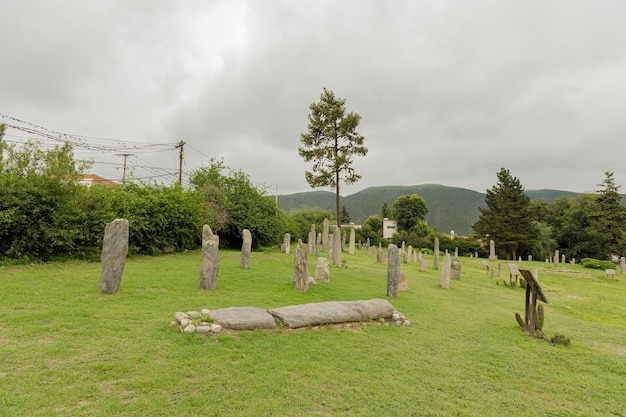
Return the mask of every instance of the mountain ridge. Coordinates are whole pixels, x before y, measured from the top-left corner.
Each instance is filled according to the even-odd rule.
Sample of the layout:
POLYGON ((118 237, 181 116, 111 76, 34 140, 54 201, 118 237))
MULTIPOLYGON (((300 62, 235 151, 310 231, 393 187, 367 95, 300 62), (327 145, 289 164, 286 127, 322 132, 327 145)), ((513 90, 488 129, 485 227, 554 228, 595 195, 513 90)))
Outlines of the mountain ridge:
MULTIPOLYGON (((369 187, 347 196, 341 196, 341 206, 345 206, 353 222, 359 224, 366 220, 368 216, 376 215, 380 216, 383 204, 387 202, 390 208, 395 200, 402 195, 418 194, 424 199, 429 210, 426 219, 429 226, 445 233, 454 230, 457 235, 469 235, 473 224, 478 220, 480 207, 486 207, 485 202, 486 193, 481 193, 469 189, 438 184, 423 184, 407 186, 377 186, 369 187)), ((335 192, 314 190, 312 191, 277 196, 278 202, 284 212, 288 213, 294 210, 317 207, 328 210, 335 211, 335 192)), ((530 199, 543 199, 550 203, 560 196, 568 196, 575 197, 581 193, 551 189, 542 189, 538 190, 524 190, 530 199)))

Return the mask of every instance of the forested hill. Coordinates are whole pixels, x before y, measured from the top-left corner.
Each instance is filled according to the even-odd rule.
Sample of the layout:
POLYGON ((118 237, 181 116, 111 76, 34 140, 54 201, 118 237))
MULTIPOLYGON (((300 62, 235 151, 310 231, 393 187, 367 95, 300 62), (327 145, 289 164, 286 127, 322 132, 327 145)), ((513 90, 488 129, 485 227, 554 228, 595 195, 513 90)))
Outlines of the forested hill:
MULTIPOLYGON (((425 184, 412 186, 387 186, 371 187, 350 195, 341 198, 341 205, 345 206, 351 218, 354 223, 362 223, 368 216, 375 215, 380 216, 383 204, 387 202, 390 208, 397 198, 403 195, 418 194, 425 200, 428 208, 427 221, 429 226, 435 228, 440 232, 446 233, 452 230, 461 235, 469 235, 472 225, 477 221, 479 213, 478 208, 485 207, 485 193, 480 193, 472 190, 435 184, 425 184)), ((335 194, 328 191, 313 191, 279 196, 278 201, 283 211, 288 212, 297 209, 318 207, 334 211, 335 205, 335 194)), ((526 190, 526 194, 532 199, 541 198, 550 203, 561 195, 575 197, 577 193, 559 190, 545 189, 541 190, 526 190)))

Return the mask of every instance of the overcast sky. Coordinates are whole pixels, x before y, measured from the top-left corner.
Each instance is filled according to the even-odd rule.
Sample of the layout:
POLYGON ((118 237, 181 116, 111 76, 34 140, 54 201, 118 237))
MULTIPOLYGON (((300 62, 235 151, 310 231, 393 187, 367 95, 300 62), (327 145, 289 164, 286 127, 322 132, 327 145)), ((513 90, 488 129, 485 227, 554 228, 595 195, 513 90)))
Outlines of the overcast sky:
MULTIPOLYGON (((209 157, 223 158, 226 166, 247 172, 253 181, 281 194, 312 191, 303 174, 312 167, 299 157, 300 134, 306 131, 310 103, 318 101, 324 86, 346 101, 346 108, 363 116, 359 128, 370 153, 355 160, 354 166, 363 178, 354 185, 341 187, 344 196, 371 186, 438 183, 484 192, 496 183, 496 173, 504 166, 528 189, 550 188, 581 192, 596 190, 606 171, 614 171, 617 184, 626 186, 626 0, 500 0, 458 1, 380 0, 328 1, 260 0, 252 1, 2 0, 0 10, 0 123, 63 133, 84 145, 76 148, 76 157, 94 159, 93 172, 118 181, 122 176, 123 153, 128 154, 128 175, 175 182, 179 155, 175 144, 185 140, 184 173, 209 164, 209 157)), ((36 136, 10 126, 5 139, 14 144, 36 136)))

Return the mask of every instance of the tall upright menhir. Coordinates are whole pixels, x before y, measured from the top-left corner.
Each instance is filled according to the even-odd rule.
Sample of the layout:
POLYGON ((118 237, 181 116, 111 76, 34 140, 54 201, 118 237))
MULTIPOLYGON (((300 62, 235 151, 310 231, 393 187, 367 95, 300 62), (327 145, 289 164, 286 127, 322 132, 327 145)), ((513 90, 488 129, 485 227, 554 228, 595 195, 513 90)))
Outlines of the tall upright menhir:
POLYGON ((299 155, 304 158, 305 162, 313 162, 313 170, 304 172, 306 179, 312 188, 327 187, 334 187, 336 198, 336 207, 337 225, 341 225, 340 196, 340 183, 353 184, 361 178, 352 167, 354 156, 365 156, 369 150, 363 145, 365 138, 356 131, 362 117, 355 112, 346 113, 345 99, 336 98, 333 92, 324 88, 319 102, 310 104, 311 111, 308 117, 308 132, 300 134, 303 146, 298 148, 299 155))

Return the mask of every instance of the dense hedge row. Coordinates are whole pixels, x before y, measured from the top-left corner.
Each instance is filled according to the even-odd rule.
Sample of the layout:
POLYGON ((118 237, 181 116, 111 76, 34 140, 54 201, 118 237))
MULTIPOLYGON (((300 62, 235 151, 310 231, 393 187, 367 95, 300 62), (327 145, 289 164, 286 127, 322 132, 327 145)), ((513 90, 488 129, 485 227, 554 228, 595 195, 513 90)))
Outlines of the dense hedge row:
POLYGON ((26 262, 32 260, 47 260, 60 257, 85 258, 97 257, 100 253, 105 224, 116 218, 127 218, 130 224, 129 246, 131 253, 155 254, 167 249, 177 250, 197 247, 201 242, 201 226, 210 219, 210 214, 200 192, 183 189, 177 186, 131 185, 124 187, 86 187, 74 182, 36 175, 25 177, 0 174, 0 258, 26 262))

